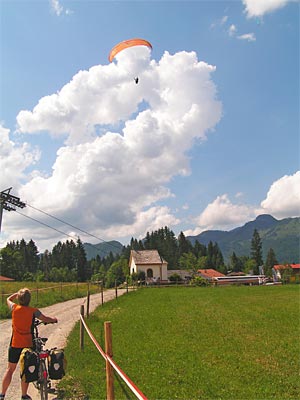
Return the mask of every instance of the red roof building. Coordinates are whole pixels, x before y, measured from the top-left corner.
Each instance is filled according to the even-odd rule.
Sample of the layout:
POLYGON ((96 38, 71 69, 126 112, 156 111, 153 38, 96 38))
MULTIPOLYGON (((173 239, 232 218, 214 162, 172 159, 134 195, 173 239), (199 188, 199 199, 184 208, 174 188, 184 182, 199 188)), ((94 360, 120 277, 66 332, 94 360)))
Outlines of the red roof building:
POLYGON ((282 269, 291 268, 296 272, 300 272, 300 264, 287 264, 283 265, 274 265, 274 269, 278 271, 278 270, 282 269))
POLYGON ((198 272, 201 277, 205 279, 212 280, 214 278, 220 277, 224 277, 225 275, 213 269, 199 269, 198 272))
POLYGON ((14 279, 3 276, 0 275, 0 281, 14 281, 14 279))
POLYGON ((274 279, 278 280, 284 279, 290 282, 299 282, 300 278, 300 264, 286 264, 282 265, 278 264, 273 266, 275 273, 274 279), (287 276, 285 276, 285 271, 287 274, 287 276))

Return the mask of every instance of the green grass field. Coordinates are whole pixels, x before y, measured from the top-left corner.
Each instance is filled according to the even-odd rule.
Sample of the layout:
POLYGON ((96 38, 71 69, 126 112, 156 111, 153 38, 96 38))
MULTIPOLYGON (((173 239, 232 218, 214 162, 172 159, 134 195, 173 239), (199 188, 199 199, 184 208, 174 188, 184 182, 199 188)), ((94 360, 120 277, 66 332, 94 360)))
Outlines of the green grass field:
MULTIPOLYGON (((103 321, 111 321, 113 332, 113 358, 123 370, 149 399, 299 399, 299 339, 300 335, 299 316, 299 285, 279 286, 203 288, 147 288, 132 292, 100 307, 87 321, 89 327, 104 349, 103 321)), ((79 323, 69 337, 66 354, 69 361, 67 375, 61 382, 61 386, 65 393, 65 398, 72 399, 82 398, 95 400, 106 399, 105 378, 105 362, 86 334, 84 352, 79 352, 79 323)), ((115 378, 115 391, 116 399, 131 399, 136 398, 119 378, 115 378)))
POLYGON ((31 291, 31 301, 30 305, 34 307, 45 307, 60 302, 79 297, 83 297, 87 295, 88 286, 91 294, 95 293, 99 291, 99 285, 89 285, 86 283, 69 283, 41 282, 38 283, 34 282, 17 282, 1 282, 0 318, 2 319, 11 318, 11 313, 7 306, 6 301, 7 295, 17 292, 20 288, 28 287, 31 291))

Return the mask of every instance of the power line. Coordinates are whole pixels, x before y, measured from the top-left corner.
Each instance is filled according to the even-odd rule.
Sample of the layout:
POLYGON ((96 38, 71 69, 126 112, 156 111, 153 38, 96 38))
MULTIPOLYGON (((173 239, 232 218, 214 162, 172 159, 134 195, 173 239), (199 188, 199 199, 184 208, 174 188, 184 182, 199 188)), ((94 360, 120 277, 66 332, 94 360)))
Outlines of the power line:
POLYGON ((119 250, 119 247, 111 243, 107 242, 107 241, 92 234, 67 222, 53 215, 46 212, 31 205, 26 203, 27 206, 50 217, 60 222, 73 228, 94 238, 103 242, 112 247, 114 247, 119 250))
MULTIPOLYGON (((27 215, 15 210, 17 213, 23 216, 40 224, 57 232, 62 234, 66 236, 75 239, 77 242, 78 237, 76 237, 51 226, 45 223, 27 215)), ((85 243, 90 246, 107 254, 108 254, 108 252, 107 250, 98 248, 97 245, 96 245, 89 243, 85 243)), ((106 243, 109 244, 110 246, 110 243, 106 243)), ((119 248, 118 249, 119 251, 119 248)))
POLYGON ((77 240, 79 238, 72 235, 68 234, 67 233, 62 231, 47 224, 34 218, 20 212, 16 210, 17 213, 25 217, 38 223, 51 229, 68 237, 70 237, 77 240))

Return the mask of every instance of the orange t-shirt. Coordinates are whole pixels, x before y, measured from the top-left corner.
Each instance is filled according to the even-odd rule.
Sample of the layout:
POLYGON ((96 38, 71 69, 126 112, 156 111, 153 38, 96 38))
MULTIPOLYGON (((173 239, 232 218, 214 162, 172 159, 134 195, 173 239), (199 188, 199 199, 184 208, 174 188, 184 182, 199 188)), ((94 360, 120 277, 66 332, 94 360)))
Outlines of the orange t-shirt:
POLYGON ((11 346, 16 348, 33 347, 32 337, 33 339, 33 325, 34 317, 38 317, 41 313, 37 308, 15 304, 12 307, 12 333, 11 346))

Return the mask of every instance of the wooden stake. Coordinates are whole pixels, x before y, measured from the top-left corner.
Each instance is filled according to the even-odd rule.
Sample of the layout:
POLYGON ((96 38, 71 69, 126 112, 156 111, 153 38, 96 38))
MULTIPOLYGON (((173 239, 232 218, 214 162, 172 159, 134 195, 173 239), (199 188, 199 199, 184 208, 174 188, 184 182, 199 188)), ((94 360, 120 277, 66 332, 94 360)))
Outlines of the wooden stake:
MULTIPOLYGON (((114 377, 113 368, 109 362, 110 361, 106 360, 106 379, 107 389, 106 394, 107 392, 107 400, 113 400, 115 399, 114 394, 114 377)), ((112 347, 112 335, 111 322, 105 322, 104 324, 105 338, 105 353, 111 357, 113 356, 112 347)))
MULTIPOLYGON (((82 322, 80 319, 80 350, 83 350, 84 346, 84 327, 82 322)), ((80 313, 83 319, 84 317, 84 305, 81 305, 80 312, 80 313)))
POLYGON ((89 317, 89 313, 90 299, 90 292, 88 289, 87 296, 87 311, 86 313, 88 319, 89 317))

